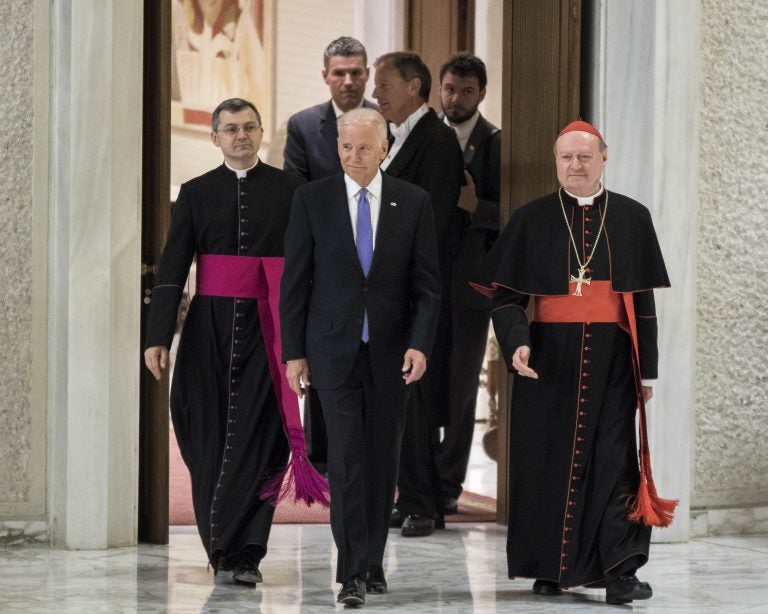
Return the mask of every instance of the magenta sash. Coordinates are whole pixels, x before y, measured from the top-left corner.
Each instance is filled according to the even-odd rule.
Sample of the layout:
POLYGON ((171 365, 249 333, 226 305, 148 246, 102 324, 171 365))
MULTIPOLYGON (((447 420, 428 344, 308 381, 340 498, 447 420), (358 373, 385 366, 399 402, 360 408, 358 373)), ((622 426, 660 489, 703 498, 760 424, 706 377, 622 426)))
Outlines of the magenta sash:
POLYGON ((276 503, 294 493, 294 501, 303 500, 307 505, 318 502, 325 506, 329 505, 327 481, 312 467, 307 455, 297 396, 288 385, 285 366, 281 359, 281 341, 279 319, 279 293, 284 261, 283 257, 260 257, 229 255, 197 254, 197 295, 253 299, 257 300, 260 322, 265 344, 269 368, 284 428, 288 438, 292 456, 285 469, 268 480, 262 489, 261 496, 276 503))

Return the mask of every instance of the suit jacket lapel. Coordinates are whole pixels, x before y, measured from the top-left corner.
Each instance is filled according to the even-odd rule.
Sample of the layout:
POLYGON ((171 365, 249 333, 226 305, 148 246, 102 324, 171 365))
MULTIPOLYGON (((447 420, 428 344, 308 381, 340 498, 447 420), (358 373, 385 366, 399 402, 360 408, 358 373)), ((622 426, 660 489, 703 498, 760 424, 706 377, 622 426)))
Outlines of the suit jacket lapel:
POLYGON ((393 235, 396 229, 398 216, 397 202, 391 189, 386 174, 382 173, 382 190, 374 253, 369 274, 373 272, 382 258, 387 246, 392 244, 394 239, 393 235))
POLYGON ((469 166, 472 162, 484 139, 487 132, 487 128, 485 125, 485 121, 482 116, 480 116, 468 140, 463 153, 465 166, 469 166))
POLYGON ((356 248, 347 198, 346 187, 343 174, 339 174, 330 191, 328 199, 330 203, 330 207, 332 219, 332 227, 338 229, 341 240, 349 254, 356 264, 362 275, 362 269, 356 248))
POLYGON ((413 156, 419 149, 421 145, 428 133, 428 126, 432 120, 432 118, 437 119, 434 112, 431 108, 417 123, 406 139, 402 146, 388 166, 385 172, 396 177, 400 175, 407 166, 413 156))
POLYGON ((329 101, 324 115, 320 124, 320 134, 322 139, 328 144, 332 151, 336 151, 338 147, 337 145, 338 137, 335 112, 331 101, 329 101))

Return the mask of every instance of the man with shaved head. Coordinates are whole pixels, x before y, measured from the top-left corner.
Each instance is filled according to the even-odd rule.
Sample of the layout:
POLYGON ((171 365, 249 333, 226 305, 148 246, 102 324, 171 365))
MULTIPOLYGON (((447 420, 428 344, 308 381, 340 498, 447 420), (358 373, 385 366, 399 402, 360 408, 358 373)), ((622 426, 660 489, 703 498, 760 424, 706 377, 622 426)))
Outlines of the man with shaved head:
POLYGON ((489 255, 496 270, 482 286, 492 296, 494 329, 507 364, 515 373, 510 412, 509 511, 507 554, 509 576, 534 578, 533 592, 538 595, 559 595, 563 589, 578 586, 605 587, 607 603, 622 604, 652 597, 651 586, 638 580, 635 571, 647 562, 652 527, 669 525, 676 502, 659 498, 652 479, 645 421, 645 404, 651 400, 657 372, 657 329, 653 289, 670 286, 649 211, 637 201, 606 189, 601 178, 609 155, 600 131, 585 121, 575 121, 561 130, 554 147, 559 190, 517 210, 489 255), (639 463, 634 421, 639 412, 639 463), (530 324, 525 311, 531 302, 533 315, 530 324))

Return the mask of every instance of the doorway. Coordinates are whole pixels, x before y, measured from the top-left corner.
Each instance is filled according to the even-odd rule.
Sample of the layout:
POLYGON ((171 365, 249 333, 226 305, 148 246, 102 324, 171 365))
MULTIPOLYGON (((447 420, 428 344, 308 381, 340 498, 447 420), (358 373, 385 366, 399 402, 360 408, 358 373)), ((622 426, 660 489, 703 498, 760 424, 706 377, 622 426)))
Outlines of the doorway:
MULTIPOLYGON (((510 0, 503 2, 502 67, 502 178, 501 209, 502 225, 516 207, 554 189, 555 177, 551 162, 551 146, 559 128, 579 114, 582 20, 582 0, 510 0)), ((144 145, 142 221, 142 325, 150 301, 155 271, 170 220, 171 84, 171 2, 144 0, 144 145)), ((141 381, 139 504, 139 539, 143 542, 164 544, 168 542, 168 380, 155 381, 141 364, 141 381)), ((450 29, 443 32, 451 42, 446 53, 445 42, 435 42, 433 21, 422 16, 445 13, 445 3, 437 0, 413 0, 406 3, 406 28, 414 50, 436 62, 464 46, 472 49, 470 21, 474 22, 477 1, 451 1, 450 29)), ((509 384, 506 368, 502 365, 496 374, 499 384, 497 522, 505 522, 507 507, 506 449, 509 384)))

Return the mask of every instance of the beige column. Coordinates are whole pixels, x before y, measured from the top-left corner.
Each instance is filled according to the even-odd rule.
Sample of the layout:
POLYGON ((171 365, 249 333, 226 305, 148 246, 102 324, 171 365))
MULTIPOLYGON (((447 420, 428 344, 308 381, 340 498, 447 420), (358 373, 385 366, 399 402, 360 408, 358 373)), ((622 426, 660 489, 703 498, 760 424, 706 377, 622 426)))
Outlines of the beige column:
POLYGON ((50 531, 54 545, 76 549, 94 549, 136 544, 137 529, 139 316, 140 298, 139 280, 140 256, 142 43, 142 3, 117 0, 39 2, 50 9, 50 32, 38 32, 51 40, 49 240, 50 289, 49 312, 49 495, 50 531))

